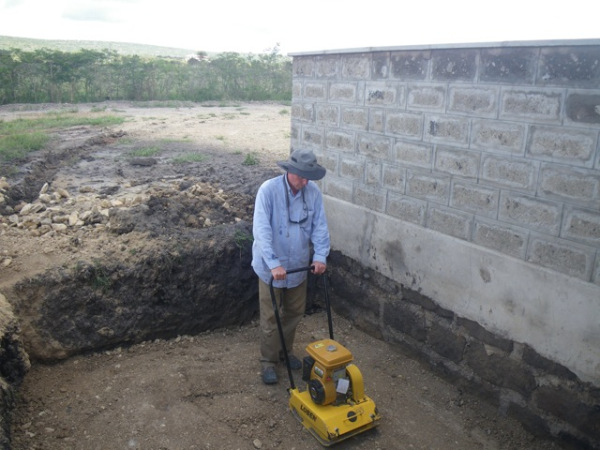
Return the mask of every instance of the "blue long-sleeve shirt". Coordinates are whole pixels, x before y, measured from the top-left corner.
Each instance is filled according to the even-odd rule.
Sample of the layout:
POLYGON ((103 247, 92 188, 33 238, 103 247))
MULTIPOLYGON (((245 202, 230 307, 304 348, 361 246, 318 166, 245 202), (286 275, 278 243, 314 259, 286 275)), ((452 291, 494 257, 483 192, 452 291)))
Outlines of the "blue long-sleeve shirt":
MULTIPOLYGON (((253 221, 253 255, 252 266, 259 278, 268 284, 271 279, 271 269, 281 266, 287 270, 310 266, 310 245, 312 241, 314 252, 312 260, 325 263, 330 250, 330 239, 321 191, 315 183, 311 181, 294 196, 285 175, 266 180, 259 188, 256 199, 253 221), (301 221, 305 216, 306 220, 301 223, 294 223, 291 221, 301 221), (289 211, 286 200, 286 195, 289 201, 289 211)), ((306 277, 306 271, 289 274, 285 280, 275 280, 273 286, 279 288, 285 287, 292 288, 302 283, 306 277)))

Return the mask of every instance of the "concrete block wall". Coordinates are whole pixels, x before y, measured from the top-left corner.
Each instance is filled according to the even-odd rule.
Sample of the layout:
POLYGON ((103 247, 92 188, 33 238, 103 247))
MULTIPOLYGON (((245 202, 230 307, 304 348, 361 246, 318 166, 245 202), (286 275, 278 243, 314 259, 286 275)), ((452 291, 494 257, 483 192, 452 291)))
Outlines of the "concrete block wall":
POLYGON ((368 202, 370 208, 510 255, 600 285, 600 62, 600 47, 594 42, 588 45, 526 46, 388 50, 354 53, 294 55, 293 144, 313 147, 326 159, 332 175, 325 186, 358 205, 368 202))
MULTIPOLYGON (((358 49, 293 54, 292 148, 311 147, 329 171, 322 183, 334 249, 403 286, 403 292, 415 292, 456 316, 450 328, 464 330, 463 323, 474 323, 488 333, 515 344, 576 375, 579 382, 600 387, 600 159, 600 40, 358 49)), ((395 336, 398 322, 386 315, 378 324, 382 336, 395 336)), ((432 325, 425 328, 432 346, 435 341, 432 325)), ((439 316, 440 329, 448 329, 447 319, 439 316)), ((477 358, 469 357, 460 364, 474 364, 477 358)), ((542 381, 540 377, 530 388, 534 391, 542 381)), ((405 294, 389 302, 406 301, 405 294)))

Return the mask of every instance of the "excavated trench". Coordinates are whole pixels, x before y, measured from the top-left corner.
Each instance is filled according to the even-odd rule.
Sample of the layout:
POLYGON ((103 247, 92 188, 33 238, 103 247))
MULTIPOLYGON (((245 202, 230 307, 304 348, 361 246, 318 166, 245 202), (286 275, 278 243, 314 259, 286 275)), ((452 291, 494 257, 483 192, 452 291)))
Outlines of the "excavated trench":
POLYGON ((69 268, 54 268, 32 279, 18 283, 15 287, 15 312, 22 320, 22 332, 31 359, 45 361, 56 361, 76 354, 160 338, 168 338, 246 323, 256 314, 256 283, 251 269, 248 244, 236 241, 236 236, 247 235, 249 231, 248 223, 240 223, 234 226, 216 227, 203 230, 191 230, 175 239, 158 239, 152 251, 138 256, 132 265, 116 260, 98 260, 94 262, 80 262, 69 268))
MULTIPOLYGON (((17 282, 11 289, 11 304, 20 320, 22 337, 31 359, 48 362, 60 360, 76 354, 154 339, 201 332, 248 322, 257 312, 257 286, 251 266, 251 222, 254 186, 246 186, 242 177, 227 193, 214 181, 236 178, 224 173, 232 167, 223 160, 221 167, 187 167, 184 173, 171 176, 168 184, 152 191, 146 199, 126 208, 114 207, 103 217, 98 213, 87 216, 83 227, 68 238, 69 252, 77 255, 79 249, 102 233, 104 242, 94 254, 74 258, 69 262, 17 282), (91 234, 88 229, 98 223, 102 228, 100 233, 91 234)), ((13 185, 5 196, 5 216, 11 213, 14 205, 35 203, 44 184, 53 181, 56 173, 74 158, 91 161, 90 148, 107 143, 108 138, 87 142, 85 146, 56 154, 50 152, 42 159, 31 164, 21 182, 13 185)), ((130 184, 134 186, 160 184, 149 170, 154 164, 141 164, 138 157, 137 165, 143 176, 130 184)), ((121 190, 118 182, 106 181, 96 189, 104 199, 121 190)))

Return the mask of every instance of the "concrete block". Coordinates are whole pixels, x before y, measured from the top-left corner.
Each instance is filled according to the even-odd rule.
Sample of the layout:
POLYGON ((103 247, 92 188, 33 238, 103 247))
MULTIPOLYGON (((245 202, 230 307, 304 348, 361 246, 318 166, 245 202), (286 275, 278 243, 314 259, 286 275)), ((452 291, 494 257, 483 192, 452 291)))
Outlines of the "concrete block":
POLYGON ((404 86, 397 83, 385 83, 377 82, 379 83, 368 82, 365 87, 366 91, 364 97, 368 106, 396 106, 399 104, 403 104, 404 98, 404 86))
POLYGON ((341 55, 341 74, 343 79, 350 79, 367 80, 371 78, 371 53, 365 53, 361 54, 341 55))
POLYGON ((450 112, 469 115, 471 117, 496 117, 498 113, 498 88, 492 88, 456 87, 452 87, 449 92, 449 102, 448 111, 450 112))
POLYGON ((307 126, 302 128, 302 142, 307 146, 313 148, 319 148, 322 146, 324 139, 324 130, 316 127, 311 127, 307 126))
POLYGON ((431 51, 427 50, 420 50, 416 51, 403 51, 391 53, 390 58, 390 76, 392 79, 407 80, 424 80, 426 79, 431 58, 431 51))
POLYGON ((293 78, 306 77, 310 77, 314 76, 314 58, 311 56, 298 56, 293 58, 292 66, 292 70, 293 78))
POLYGON ((340 59, 339 55, 319 55, 314 58, 314 69, 315 77, 321 79, 333 79, 337 77, 340 71, 339 69, 340 59))
POLYGON ((385 127, 385 112, 381 109, 369 108, 369 126, 368 128, 370 132, 384 133, 385 127))
POLYGON ((369 134, 360 134, 357 139, 357 143, 358 153, 367 157, 385 160, 390 160, 391 150, 391 138, 369 134))
POLYGON ((364 181, 367 186, 381 187, 382 183, 382 166, 380 162, 367 161, 365 165, 365 177, 364 181))
POLYGON ((340 123, 341 127, 346 128, 352 128, 362 130, 367 130, 368 126, 368 109, 359 107, 342 107, 341 110, 341 118, 340 123))
POLYGON ((526 159, 517 159, 500 157, 484 154, 481 169, 480 179, 500 186, 523 189, 531 192, 535 192, 535 188, 537 169, 536 163, 526 159))
POLYGON ((593 92, 570 93, 567 95, 566 106, 566 115, 569 120, 574 123, 593 124, 597 125, 600 124, 600 91, 591 91, 593 92))
POLYGON ((339 106, 328 104, 322 104, 320 103, 315 105, 316 115, 316 123, 319 124, 332 126, 336 127, 339 126, 339 106))
POLYGON ((480 55, 480 81, 485 82, 492 82, 508 84, 514 84, 529 85, 533 84, 535 74, 537 55, 537 49, 533 48, 496 48, 492 49, 482 49, 480 55))
POLYGON ((469 178, 477 178, 478 176, 481 154, 477 152, 466 151, 447 147, 438 148, 435 155, 434 168, 436 170, 442 172, 469 178))
POLYGON ((292 119, 304 122, 313 123, 315 117, 313 105, 309 103, 293 103, 291 109, 291 113, 292 119))
POLYGON ((540 169, 539 192, 545 196, 555 197, 577 203, 588 203, 600 206, 600 175, 599 171, 573 168, 568 166, 551 164, 543 164, 540 169))
POLYGON ((451 50, 445 49, 443 50, 436 50, 432 51, 432 73, 431 78, 435 81, 467 81, 474 82, 476 77, 477 69, 477 61, 478 51, 474 49, 459 49, 451 50))
POLYGON ((354 133, 350 133, 339 131, 331 131, 326 133, 326 140, 325 142, 328 149, 333 149, 345 152, 354 153, 355 149, 355 144, 354 146, 355 138, 354 133))
POLYGON ((596 46, 588 46, 570 47, 566 46, 560 47, 545 47, 541 49, 538 73, 536 83, 539 84, 575 87, 584 87, 597 88, 600 84, 600 74, 598 61, 600 60, 600 47, 596 46))
POLYGON ((421 85, 413 84, 408 86, 407 103, 408 110, 416 110, 443 111, 445 107, 446 89, 446 85, 437 85, 423 84, 421 85))
POLYGON ((469 119, 465 118, 456 118, 443 115, 438 116, 429 116, 426 118, 425 127, 424 140, 429 140, 435 142, 440 142, 445 144, 454 143, 452 144, 467 146, 469 138, 469 119))
POLYGON ((292 98, 297 99, 301 99, 302 97, 303 89, 303 82, 295 80, 292 83, 292 98))
POLYGON ((389 192, 388 195, 388 203, 386 209, 386 213, 391 216, 402 220, 408 222, 423 226, 425 225, 427 203, 424 201, 405 196, 397 193, 389 192))
POLYGON ((406 194, 412 197, 433 201, 439 204, 448 205, 450 188, 450 181, 448 177, 437 176, 429 174, 415 172, 410 169, 407 173, 407 177, 406 194))
POLYGON ((600 212, 597 210, 587 210, 570 207, 565 210, 564 223, 561 232, 561 237, 577 241, 582 243, 590 245, 600 250, 600 212))
POLYGON ((326 99, 327 93, 327 84, 323 82, 305 82, 304 87, 303 96, 304 100, 309 100, 311 101, 318 100, 322 101, 326 99))
POLYGON ((461 212, 440 206, 434 206, 430 203, 427 214, 426 223, 427 228, 437 231, 444 234, 468 241, 471 237, 471 231, 473 219, 472 215, 461 212))
POLYGON ((316 151, 315 154, 320 165, 326 168, 327 172, 326 175, 328 176, 331 174, 338 175, 338 155, 335 153, 330 153, 324 154, 320 152, 316 151))
POLYGON ((393 165, 387 164, 383 164, 383 173, 382 178, 383 186, 392 190, 396 192, 403 193, 405 188, 406 169, 393 165))
POLYGON ((421 114, 397 112, 391 112, 386 115, 386 124, 385 128, 388 133, 395 135, 418 138, 422 138, 424 118, 421 114))
POLYGON ((476 217, 474 226, 473 241, 476 244, 517 258, 524 259, 526 255, 528 238, 529 233, 527 230, 498 223, 498 222, 476 217))
POLYGON ((324 186, 323 193, 328 196, 348 202, 352 202, 353 194, 353 185, 351 181, 337 177, 332 174, 328 174, 324 179, 324 186))
POLYGON ((503 122, 487 120, 474 120, 472 126, 472 148, 487 150, 491 150, 495 153, 507 153, 513 155, 524 155, 525 139, 527 131, 527 125, 522 123, 503 122))
POLYGON ((384 212, 386 204, 386 191, 382 189, 373 188, 362 185, 357 185, 354 194, 354 203, 359 206, 378 212, 384 212))
POLYGON ((526 122, 552 122, 559 123, 563 95, 562 91, 534 89, 529 90, 513 89, 507 89, 502 92, 501 99, 500 119, 515 119, 522 120, 526 122))
POLYGON ((428 168, 432 168, 433 150, 433 146, 429 144, 416 143, 399 140, 397 140, 393 146, 393 158, 399 163, 403 165, 410 165, 428 168))
POLYGON ((357 103, 358 99, 357 92, 358 87, 356 83, 331 83, 329 90, 329 97, 330 101, 334 102, 353 103, 357 103))
POLYGON ((340 166, 339 173, 342 178, 350 179, 360 181, 362 181, 363 177, 364 169, 364 161, 361 157, 361 159, 346 156, 342 156, 340 160, 340 166))
POLYGON ((548 127, 532 126, 526 152, 528 156, 534 157, 546 160, 593 168, 598 133, 594 131, 589 131, 585 129, 567 129, 563 127, 548 127))
POLYGON ((511 192, 503 192, 501 196, 498 218, 503 221, 527 228, 549 234, 558 237, 562 215, 562 205, 557 203, 511 192))
POLYGON ((300 135, 300 125, 294 122, 293 121, 290 130, 290 138, 292 146, 293 147, 296 145, 300 135))
POLYGON ((579 278, 588 282, 591 278, 595 254, 595 249, 573 243, 563 240, 549 240, 543 237, 535 236, 530 239, 529 247, 527 253, 527 261, 551 269, 579 278))
POLYGON ((497 218, 499 199, 500 194, 498 189, 487 188, 481 185, 473 183, 468 183, 460 181, 455 181, 452 186, 450 200, 450 204, 453 208, 475 214, 493 218, 497 218))
POLYGON ((390 62, 390 54, 387 52, 377 52, 372 54, 372 69, 371 73, 374 80, 384 79, 388 79, 390 74, 391 69, 390 62))

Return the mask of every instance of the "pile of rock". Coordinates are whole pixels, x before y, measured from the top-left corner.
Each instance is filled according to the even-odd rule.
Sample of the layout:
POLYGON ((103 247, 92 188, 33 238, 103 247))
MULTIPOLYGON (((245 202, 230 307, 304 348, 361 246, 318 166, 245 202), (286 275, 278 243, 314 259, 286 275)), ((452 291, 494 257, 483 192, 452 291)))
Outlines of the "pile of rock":
MULTIPOLYGON (((109 212, 111 208, 128 208, 142 203, 146 200, 143 195, 134 195, 111 199, 101 198, 92 190, 84 190, 75 196, 71 196, 64 188, 58 188, 52 191, 47 182, 41 189, 38 197, 34 202, 28 203, 22 202, 13 207, 14 213, 7 217, 6 221, 7 225, 28 231, 33 236, 41 236, 50 233, 62 233, 83 227, 88 227, 104 229, 109 221, 109 212)), ((0 183, 0 204, 5 200, 2 191, 8 189, 8 183, 3 179, 0 183)))

